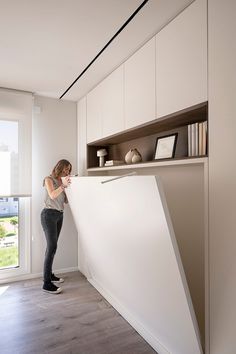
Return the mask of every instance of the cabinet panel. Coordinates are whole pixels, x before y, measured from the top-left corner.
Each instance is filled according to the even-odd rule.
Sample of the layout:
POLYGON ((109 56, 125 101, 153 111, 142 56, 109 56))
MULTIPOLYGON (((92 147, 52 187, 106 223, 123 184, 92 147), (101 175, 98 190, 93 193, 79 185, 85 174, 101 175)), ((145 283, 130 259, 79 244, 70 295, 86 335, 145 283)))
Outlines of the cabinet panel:
POLYGON ((97 140, 101 138, 102 134, 102 87, 100 83, 98 86, 94 88, 91 92, 88 93, 87 98, 87 143, 97 140))
POLYGON ((87 153, 86 132, 86 97, 83 97, 77 104, 77 134, 78 138, 77 153, 78 159, 77 164, 78 168, 78 172, 80 176, 88 174, 87 173, 87 153))
POLYGON ((123 74, 124 66, 122 65, 113 72, 103 81, 102 86, 102 136, 105 137, 117 133, 125 129, 124 122, 124 97, 123 93, 124 89, 123 82, 124 84, 124 72, 123 74))
POLYGON ((157 111, 157 117, 164 116, 207 100, 207 8, 205 0, 196 0, 169 24, 160 31, 156 36, 156 89, 157 111))
POLYGON ((125 80, 124 84, 125 90, 125 128, 127 129, 147 122, 155 119, 155 38, 153 38, 148 42, 130 58, 125 63, 125 80))

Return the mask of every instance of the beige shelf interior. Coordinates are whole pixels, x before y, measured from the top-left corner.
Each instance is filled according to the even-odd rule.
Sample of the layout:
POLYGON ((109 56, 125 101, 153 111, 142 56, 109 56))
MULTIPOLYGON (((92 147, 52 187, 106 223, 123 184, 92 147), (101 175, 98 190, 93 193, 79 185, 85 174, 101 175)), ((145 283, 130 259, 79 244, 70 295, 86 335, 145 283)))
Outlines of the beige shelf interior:
MULTIPOLYGON (((189 108, 161 118, 135 128, 124 131, 121 133, 101 139, 87 145, 87 167, 90 171, 95 168, 102 169, 98 167, 98 159, 96 153, 99 148, 106 148, 108 152, 105 160, 120 160, 124 161, 124 165, 115 166, 111 166, 112 169, 133 168, 131 164, 128 168, 125 164, 125 155, 130 149, 137 148, 142 156, 142 162, 137 168, 153 166, 160 166, 160 163, 167 165, 174 159, 160 162, 153 161, 157 137, 159 137, 175 133, 178 134, 174 160, 189 160, 188 155, 188 131, 187 126, 190 124, 207 120, 207 102, 202 103, 189 108)), ((192 160, 196 160, 195 156, 192 160)), ((105 168, 107 171, 108 167, 105 168)))

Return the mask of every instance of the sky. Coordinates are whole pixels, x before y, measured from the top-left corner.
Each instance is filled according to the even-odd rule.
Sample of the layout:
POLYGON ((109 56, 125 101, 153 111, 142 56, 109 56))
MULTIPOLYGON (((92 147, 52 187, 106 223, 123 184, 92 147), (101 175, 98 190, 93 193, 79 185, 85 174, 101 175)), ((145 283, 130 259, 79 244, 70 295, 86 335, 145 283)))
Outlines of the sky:
POLYGON ((18 151, 18 122, 16 121, 8 121, 0 120, 0 148, 2 144, 5 145, 7 145, 9 147, 9 151, 14 151, 16 154, 18 151))

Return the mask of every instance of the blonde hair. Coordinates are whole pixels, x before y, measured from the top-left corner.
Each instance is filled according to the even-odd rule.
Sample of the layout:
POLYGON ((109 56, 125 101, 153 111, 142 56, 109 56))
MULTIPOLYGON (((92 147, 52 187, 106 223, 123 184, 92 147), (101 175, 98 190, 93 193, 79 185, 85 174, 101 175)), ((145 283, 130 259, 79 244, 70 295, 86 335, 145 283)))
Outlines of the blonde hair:
POLYGON ((60 177, 60 176, 62 172, 65 167, 69 167, 70 168, 69 170, 69 174, 71 173, 72 167, 71 163, 67 160, 64 159, 60 160, 59 160, 53 169, 51 175, 52 177, 56 178, 60 177))

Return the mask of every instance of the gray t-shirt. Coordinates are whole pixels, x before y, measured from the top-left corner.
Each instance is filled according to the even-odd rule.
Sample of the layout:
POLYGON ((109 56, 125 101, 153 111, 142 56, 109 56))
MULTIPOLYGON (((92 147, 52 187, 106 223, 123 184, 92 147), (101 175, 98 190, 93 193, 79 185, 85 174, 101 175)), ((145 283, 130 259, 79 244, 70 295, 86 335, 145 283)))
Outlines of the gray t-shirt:
MULTIPOLYGON (((45 195, 44 202, 45 208, 51 209, 55 209, 61 211, 65 210, 64 209, 64 203, 67 202, 67 198, 65 192, 63 191, 57 198, 53 199, 51 199, 49 195, 46 186, 45 189, 45 195)), ((60 185, 59 181, 55 178, 51 176, 48 176, 44 178, 43 184, 45 187, 45 178, 49 178, 52 180, 54 189, 57 189, 60 185)))

